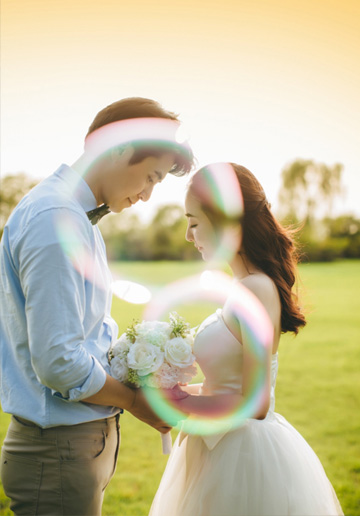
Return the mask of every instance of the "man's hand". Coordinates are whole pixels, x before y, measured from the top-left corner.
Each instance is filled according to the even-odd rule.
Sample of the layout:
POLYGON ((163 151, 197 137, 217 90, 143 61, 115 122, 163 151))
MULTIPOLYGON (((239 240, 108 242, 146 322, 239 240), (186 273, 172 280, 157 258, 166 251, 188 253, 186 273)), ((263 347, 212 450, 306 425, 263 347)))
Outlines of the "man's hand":
POLYGON ((138 419, 146 423, 154 428, 164 434, 170 431, 172 427, 163 421, 156 415, 147 402, 144 394, 141 389, 136 389, 133 403, 127 410, 138 419))
MULTIPOLYGON (((102 389, 97 393, 82 400, 82 402, 108 406, 114 406, 122 408, 126 410, 142 421, 148 424, 162 433, 166 433, 170 431, 172 427, 167 423, 161 420, 151 408, 147 402, 144 394, 141 389, 133 389, 128 387, 124 384, 107 375, 105 383, 102 389)), ((171 396, 164 395, 167 399, 180 400, 188 396, 188 394, 181 390, 179 386, 175 386, 174 389, 164 390, 163 393, 167 393, 172 392, 171 396)), ((170 423, 176 425, 178 420, 170 423)))

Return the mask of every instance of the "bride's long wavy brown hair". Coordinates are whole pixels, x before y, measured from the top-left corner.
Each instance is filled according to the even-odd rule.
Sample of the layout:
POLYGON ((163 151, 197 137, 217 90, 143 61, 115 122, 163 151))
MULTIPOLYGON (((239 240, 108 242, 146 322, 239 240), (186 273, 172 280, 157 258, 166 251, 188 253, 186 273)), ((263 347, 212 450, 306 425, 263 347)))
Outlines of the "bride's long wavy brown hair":
POLYGON ((298 333, 299 329, 307 323, 298 303, 298 296, 293 290, 296 279, 296 272, 299 255, 293 238, 294 230, 284 227, 277 221, 272 213, 264 191, 261 185, 254 175, 245 167, 231 163, 239 180, 243 197, 244 205, 243 232, 242 248, 240 253, 244 252, 249 261, 266 274, 274 281, 279 293, 281 305, 281 329, 283 333, 288 332, 298 333))
MULTIPOLYGON (((240 184, 244 205, 244 214, 242 218, 242 226, 243 232, 241 248, 239 254, 245 255, 246 259, 271 278, 274 282, 278 290, 281 304, 281 333, 292 332, 296 333, 307 323, 298 303, 298 297, 293 288, 295 284, 298 259, 298 253, 293 236, 295 231, 284 227, 277 221, 272 213, 264 191, 261 185, 254 175, 246 168, 237 164, 229 163, 235 171, 240 184)), ((224 221, 223 216, 213 203, 201 202, 202 208, 209 219, 219 230, 224 221)), ((193 177, 192 184, 201 183, 201 175, 207 175, 207 167, 203 167, 193 177)))

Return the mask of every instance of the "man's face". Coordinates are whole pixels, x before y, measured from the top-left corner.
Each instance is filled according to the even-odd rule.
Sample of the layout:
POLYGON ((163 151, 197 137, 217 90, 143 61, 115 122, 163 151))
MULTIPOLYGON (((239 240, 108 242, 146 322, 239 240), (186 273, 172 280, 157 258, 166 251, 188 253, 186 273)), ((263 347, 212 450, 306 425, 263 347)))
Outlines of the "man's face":
POLYGON ((150 156, 138 163, 129 165, 132 154, 128 153, 130 157, 126 156, 122 159, 114 160, 112 165, 107 174, 102 186, 102 201, 107 204, 112 212, 117 213, 141 200, 145 203, 151 196, 154 186, 162 181, 174 165, 174 157, 172 153, 166 153, 158 157, 150 156))

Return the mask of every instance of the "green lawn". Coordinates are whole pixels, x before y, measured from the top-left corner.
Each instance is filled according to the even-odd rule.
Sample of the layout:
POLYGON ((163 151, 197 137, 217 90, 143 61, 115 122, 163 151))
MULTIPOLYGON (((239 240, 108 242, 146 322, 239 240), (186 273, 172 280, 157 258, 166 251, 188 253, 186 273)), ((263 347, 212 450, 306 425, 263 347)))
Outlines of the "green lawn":
MULTIPOLYGON (((333 263, 300 265, 303 296, 308 314, 308 325, 295 339, 291 336, 283 336, 279 352, 280 358, 277 392, 276 410, 284 415, 308 441, 318 455, 337 493, 346 516, 360 516, 360 371, 360 261, 343 261, 333 263)), ((126 413, 121 419, 122 441, 116 474, 106 492, 102 516, 146 516, 167 460, 161 453, 161 443, 159 434, 126 413)), ((133 263, 115 264, 114 269, 120 275, 151 286, 164 284, 200 271, 203 266, 201 262, 191 263, 162 262, 158 263, 133 263)), ((121 333, 133 318, 141 318, 143 306, 130 305, 114 298, 113 315, 118 321, 121 333)), ((203 306, 179 307, 178 311, 194 325, 198 324, 214 307, 203 306)), ((4 438, 10 417, 0 411, 0 442, 4 438)), ((8 503, 0 486, 0 515, 10 515, 8 503)))

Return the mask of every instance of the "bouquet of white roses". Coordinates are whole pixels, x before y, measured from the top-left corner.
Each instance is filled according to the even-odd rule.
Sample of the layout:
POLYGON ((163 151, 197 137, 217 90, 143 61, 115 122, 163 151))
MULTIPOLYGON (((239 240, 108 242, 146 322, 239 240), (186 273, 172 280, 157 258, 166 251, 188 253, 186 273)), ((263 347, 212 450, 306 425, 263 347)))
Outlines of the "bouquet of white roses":
MULTIPOLYGON (((193 336, 189 325, 175 311, 169 314, 170 322, 150 321, 134 321, 120 337, 110 350, 109 354, 111 375, 119 381, 137 388, 144 386, 158 388, 171 389, 179 383, 187 383, 196 375, 197 371, 194 365, 195 357, 192 352, 193 344, 193 336)), ((171 446, 171 438, 169 433, 162 435, 164 453, 169 453, 171 446)))

